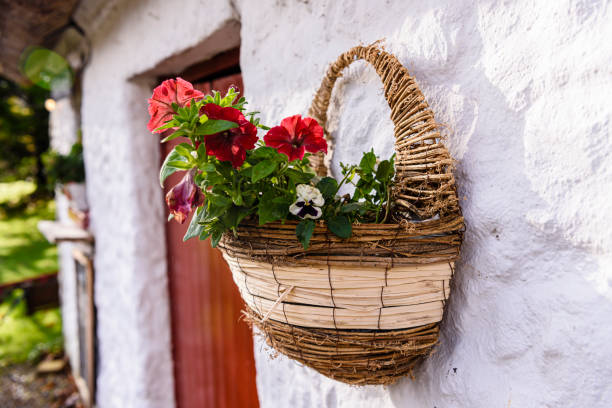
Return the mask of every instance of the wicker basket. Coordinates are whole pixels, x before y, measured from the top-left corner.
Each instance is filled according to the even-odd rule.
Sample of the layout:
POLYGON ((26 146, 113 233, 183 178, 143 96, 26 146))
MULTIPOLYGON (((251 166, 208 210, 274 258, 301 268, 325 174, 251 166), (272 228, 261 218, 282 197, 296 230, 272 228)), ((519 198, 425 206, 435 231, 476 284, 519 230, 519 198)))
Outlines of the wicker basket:
MULTIPOLYGON (((329 69, 312 103, 310 114, 326 129, 326 114, 334 84, 343 69, 355 60, 362 59, 370 63, 381 78, 395 128, 396 178, 393 194, 395 208, 391 223, 354 225, 352 238, 344 240, 329 233, 324 225, 317 225, 308 250, 304 251, 295 236, 295 222, 275 223, 259 226, 247 223, 240 227, 237 236, 226 234, 219 245, 248 308, 245 312, 249 321, 260 329, 274 349, 334 379, 353 384, 388 384, 409 373, 422 357, 428 355, 438 340, 438 325, 441 320, 462 238, 463 223, 452 173, 453 161, 441 140, 433 114, 413 78, 395 57, 373 46, 356 47, 341 55, 329 69)), ((319 174, 328 173, 329 157, 315 157, 314 164, 319 174)), ((331 147, 330 135, 326 132, 331 147)))

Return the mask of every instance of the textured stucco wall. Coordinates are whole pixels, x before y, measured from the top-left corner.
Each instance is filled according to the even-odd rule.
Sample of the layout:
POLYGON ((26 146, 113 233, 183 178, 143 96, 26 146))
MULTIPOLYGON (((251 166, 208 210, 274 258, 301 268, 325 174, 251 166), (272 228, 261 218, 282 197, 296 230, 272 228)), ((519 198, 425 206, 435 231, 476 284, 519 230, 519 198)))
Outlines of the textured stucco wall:
MULTIPOLYGON (((250 106, 265 113, 263 123, 272 124, 293 113, 305 113, 327 65, 349 47, 386 37, 386 46, 412 71, 440 121, 453 130, 446 143, 457 160, 457 180, 468 227, 438 350, 415 375, 417 380, 404 379, 394 386, 355 388, 331 381, 282 357, 271 360, 260 340, 255 344, 259 396, 263 407, 608 407, 612 398, 612 353, 611 228, 612 146, 610 127, 611 49, 606 46, 612 33, 610 4, 606 1, 448 1, 442 2, 346 0, 288 1, 182 2, 179 8, 173 2, 149 1, 108 6, 104 24, 92 25, 92 58, 84 76, 83 125, 89 196, 97 248, 96 302, 99 314, 100 373, 98 402, 101 407, 172 407, 172 387, 161 195, 156 179, 159 156, 155 139, 146 130, 145 102, 154 72, 171 72, 207 55, 187 51, 188 47, 214 48, 206 39, 233 18, 241 19, 241 63, 250 106)), ((392 151, 392 130, 379 82, 371 69, 357 63, 338 84, 333 125, 338 140, 335 161, 353 162, 370 146, 385 156, 392 151)))
MULTIPOLYGON (((281 1, 255 2, 244 0, 238 4, 242 23, 242 65, 247 93, 254 106, 266 114, 264 123, 271 123, 296 112, 305 112, 327 64, 356 43, 386 38, 386 45, 413 73, 440 121, 453 130, 446 143, 457 160, 457 179, 468 228, 438 351, 416 374, 416 381, 405 379, 390 387, 354 388, 330 381, 281 357, 271 361, 261 343, 256 345, 259 394, 263 407, 608 407, 612 402, 612 327, 611 254, 612 140, 610 136, 611 47, 606 46, 612 33, 612 12, 608 1, 456 1, 434 2, 404 1, 281 1)), ((336 93, 335 125, 339 160, 354 162, 370 145, 383 154, 390 154, 393 131, 375 72, 361 64, 351 69, 336 93)))
MULTIPOLYGON (((62 315, 62 326, 65 350, 73 367, 77 368, 79 364, 79 355, 78 332, 75 264, 72 256, 73 244, 66 242, 58 244, 59 264, 59 272, 58 279, 60 286, 61 309, 62 315)), ((63 154, 69 153, 71 146, 77 139, 77 115, 70 98, 62 98, 56 102, 55 110, 50 113, 49 124, 50 144, 53 149, 63 154)), ((57 187, 55 196, 56 206, 56 219, 63 223, 73 223, 68 214, 69 203, 66 196, 62 193, 61 189, 57 187)))
MULTIPOLYGON (((146 130, 147 117, 146 102, 156 81, 153 69, 162 66, 166 72, 176 72, 206 55, 193 52, 177 60, 170 57, 192 48, 207 39, 220 28, 234 20, 234 12, 228 3, 222 2, 206 6, 196 1, 181 3, 159 1, 139 2, 108 2, 108 4, 87 8, 78 14, 91 42, 91 57, 83 77, 82 122, 87 178, 87 188, 91 211, 91 226, 96 242, 95 268, 96 272, 95 295, 98 317, 99 368, 97 382, 97 404, 102 408, 128 407, 167 408, 174 406, 174 396, 164 226, 163 199, 157 176, 160 163, 158 138, 146 130)), ((222 50, 214 48, 220 44, 208 44, 209 57, 222 50)))

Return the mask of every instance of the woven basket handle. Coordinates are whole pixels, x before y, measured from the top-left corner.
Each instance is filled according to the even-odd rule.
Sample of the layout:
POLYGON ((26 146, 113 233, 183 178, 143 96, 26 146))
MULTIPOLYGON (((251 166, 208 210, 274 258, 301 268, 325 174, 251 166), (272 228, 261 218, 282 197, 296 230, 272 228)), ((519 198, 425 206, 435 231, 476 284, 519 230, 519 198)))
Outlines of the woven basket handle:
POLYGON ((375 43, 368 46, 357 46, 342 54, 329 68, 312 102, 309 113, 324 129, 328 144, 328 153, 326 157, 321 153, 312 157, 311 163, 318 175, 328 175, 333 149, 333 141, 327 129, 327 113, 333 88, 343 69, 356 60, 364 60, 370 63, 376 71, 383 84, 385 98, 391 110, 390 117, 394 124, 396 181, 392 193, 392 199, 396 205, 396 211, 413 214, 422 219, 459 210, 454 178, 452 173, 453 161, 448 151, 441 142, 441 138, 433 113, 414 79, 396 57, 382 50, 375 43))
POLYGON ((436 131, 436 125, 432 112, 427 104, 414 79, 396 57, 378 48, 375 44, 368 46, 357 46, 344 53, 329 67, 313 100, 309 112, 310 116, 316 119, 324 129, 329 146, 327 158, 321 152, 318 157, 313 157, 313 165, 318 175, 325 175, 329 173, 329 165, 333 151, 333 141, 327 129, 327 113, 333 88, 336 81, 342 74, 343 69, 356 60, 365 60, 373 66, 383 83, 385 97, 391 110, 391 119, 395 126, 395 150, 399 156, 418 140, 409 140, 412 134, 436 131))

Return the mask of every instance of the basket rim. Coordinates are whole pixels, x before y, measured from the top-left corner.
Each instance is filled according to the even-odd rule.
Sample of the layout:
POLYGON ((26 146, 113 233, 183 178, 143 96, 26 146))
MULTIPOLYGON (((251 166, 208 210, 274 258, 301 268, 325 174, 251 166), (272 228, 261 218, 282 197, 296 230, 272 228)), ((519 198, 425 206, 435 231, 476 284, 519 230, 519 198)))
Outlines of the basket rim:
MULTIPOLYGON (((418 227, 419 226, 426 226, 430 224, 445 221, 456 220, 459 227, 452 230, 454 231, 464 231, 465 225, 463 216, 455 214, 448 215, 424 220, 411 220, 406 218, 399 222, 375 223, 352 223, 351 225, 353 230, 377 230, 386 229, 395 230, 399 228, 409 230, 411 230, 410 226, 418 227)), ((288 229, 295 228, 301 221, 295 220, 273 221, 261 225, 253 219, 245 219, 239 224, 237 232, 240 236, 240 227, 254 228, 263 230, 268 229, 288 229)), ((320 219, 315 220, 315 233, 325 232, 334 235, 328 230, 324 221, 320 219)), ((345 239, 350 241, 350 238, 345 239)))

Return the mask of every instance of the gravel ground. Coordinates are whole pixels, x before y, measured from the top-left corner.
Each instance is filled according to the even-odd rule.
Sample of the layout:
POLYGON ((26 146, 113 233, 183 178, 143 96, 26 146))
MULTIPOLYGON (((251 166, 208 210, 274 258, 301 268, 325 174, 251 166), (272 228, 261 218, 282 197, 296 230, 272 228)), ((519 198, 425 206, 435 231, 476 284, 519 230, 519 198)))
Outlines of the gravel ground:
POLYGON ((79 398, 78 393, 70 375, 65 371, 49 374, 37 374, 35 366, 24 364, 4 368, 0 370, 0 407, 5 408, 82 408, 83 406, 79 398))

